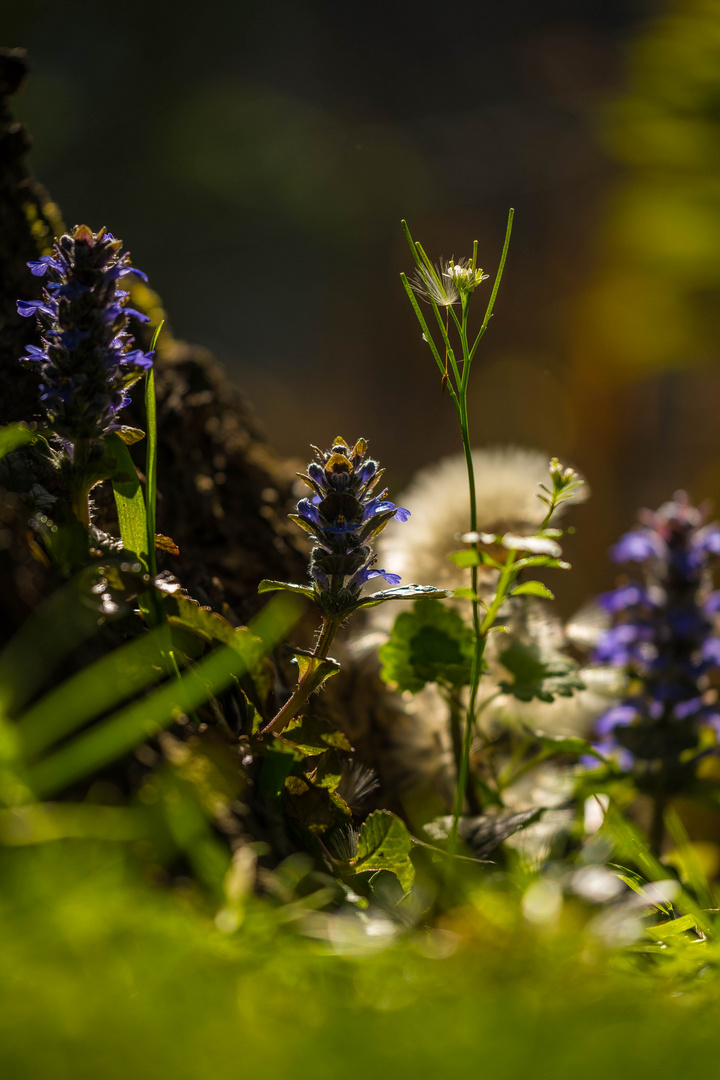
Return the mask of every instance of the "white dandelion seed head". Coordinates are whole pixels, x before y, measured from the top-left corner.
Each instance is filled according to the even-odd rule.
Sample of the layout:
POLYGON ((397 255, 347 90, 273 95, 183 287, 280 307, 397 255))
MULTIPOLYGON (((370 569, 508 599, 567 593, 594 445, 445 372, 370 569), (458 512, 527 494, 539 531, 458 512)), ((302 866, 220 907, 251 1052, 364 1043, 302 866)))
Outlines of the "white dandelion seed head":
MULTIPOLYGON (((399 529, 390 524, 378 541, 379 558, 401 575, 404 581, 452 589, 467 585, 467 572, 451 563, 448 555, 462 545, 456 538, 468 530, 468 492, 465 456, 457 455, 443 459, 419 471, 398 502, 411 510, 411 517, 399 529)), ((546 509, 536 496, 539 482, 547 479, 547 455, 537 451, 515 447, 501 447, 474 451, 478 529, 487 533, 532 533, 541 523, 546 509)), ((375 625, 385 625, 397 614, 385 610, 391 605, 376 608, 375 625)))
POLYGON ((455 282, 454 276, 448 272, 449 262, 441 260, 431 269, 425 266, 418 267, 410 282, 413 291, 424 300, 433 301, 439 307, 449 307, 460 301, 460 291, 455 282))

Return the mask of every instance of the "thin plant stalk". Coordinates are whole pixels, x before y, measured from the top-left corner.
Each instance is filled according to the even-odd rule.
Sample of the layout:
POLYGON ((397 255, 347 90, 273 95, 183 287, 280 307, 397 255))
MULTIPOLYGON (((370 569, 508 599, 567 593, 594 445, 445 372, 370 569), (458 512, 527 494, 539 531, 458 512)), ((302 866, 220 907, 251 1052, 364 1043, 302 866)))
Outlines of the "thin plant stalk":
MULTIPOLYGON (((157 558, 155 537, 156 531, 157 485, 157 414, 154 372, 154 366, 149 368, 146 375, 144 401, 145 405, 147 429, 146 444, 146 476, 145 497, 147 532, 148 569, 151 583, 155 581, 157 574, 157 558)), ((150 589, 152 607, 156 626, 168 626, 162 602, 155 588, 150 589)), ((166 646, 162 650, 167 659, 169 674, 181 679, 180 669, 171 645, 168 627, 166 646)), ((156 326, 151 345, 151 351, 155 350, 164 323, 164 319, 156 326)))
POLYGON ((322 661, 327 661, 329 650, 343 618, 326 615, 323 620, 315 646, 309 658, 319 662, 315 664, 309 664, 300 677, 297 686, 288 700, 268 724, 260 731, 260 735, 280 734, 295 717, 321 683, 318 678, 322 670, 321 665, 322 661))
MULTIPOLYGON (((448 366, 441 359, 407 278, 402 274, 401 279, 423 331, 423 337, 431 349, 437 365, 443 376, 443 386, 449 389, 458 418, 468 478, 470 517, 470 532, 477 532, 477 503, 467 398, 471 365, 477 347, 488 326, 504 270, 512 229, 514 210, 510 208, 501 257, 493 288, 480 329, 471 348, 468 337, 468 321, 469 293, 462 294, 461 313, 459 319, 451 304, 449 310, 459 335, 462 352, 462 371, 459 366, 437 303, 431 294, 427 297, 433 309, 453 375, 454 383, 448 378, 448 366)), ((465 803, 469 772, 470 753, 477 712, 477 700, 487 636, 501 603, 493 603, 483 619, 478 594, 478 567, 471 566, 472 618, 475 639, 471 671, 470 693, 457 772, 452 824, 447 847, 452 854, 456 849, 459 821, 465 803)), ((441 285, 437 272, 420 244, 413 240, 407 223, 403 220, 402 227, 420 273, 429 274, 441 285)), ((478 244, 474 241, 470 269, 476 270, 478 244)), ((507 565, 512 566, 513 556, 510 552, 507 565)))

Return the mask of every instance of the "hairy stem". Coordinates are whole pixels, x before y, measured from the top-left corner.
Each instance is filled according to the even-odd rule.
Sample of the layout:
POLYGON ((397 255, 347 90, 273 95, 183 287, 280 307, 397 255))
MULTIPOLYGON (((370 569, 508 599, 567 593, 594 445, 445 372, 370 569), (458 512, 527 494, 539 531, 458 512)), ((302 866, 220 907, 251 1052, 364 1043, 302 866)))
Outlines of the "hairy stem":
MULTIPOLYGON (((291 696, 269 723, 258 733, 262 736, 272 734, 279 735, 296 716, 315 690, 321 685, 325 677, 321 672, 319 665, 310 663, 299 679, 298 684, 291 696)), ((325 615, 316 644, 311 656, 311 660, 325 660, 335 635, 342 621, 342 617, 325 615)))

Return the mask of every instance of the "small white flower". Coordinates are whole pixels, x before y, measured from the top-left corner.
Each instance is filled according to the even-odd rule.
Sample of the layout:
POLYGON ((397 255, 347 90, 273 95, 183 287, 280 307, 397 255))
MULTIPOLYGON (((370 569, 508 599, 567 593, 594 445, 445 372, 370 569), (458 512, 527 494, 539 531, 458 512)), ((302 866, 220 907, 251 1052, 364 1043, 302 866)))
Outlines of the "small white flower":
POLYGON ((482 269, 476 269, 471 266, 468 260, 462 260, 456 264, 451 258, 442 274, 451 280, 460 293, 472 292, 481 282, 487 279, 489 275, 483 273, 482 269))
POLYGON ((480 269, 472 268, 468 260, 462 260, 456 263, 453 259, 447 260, 442 259, 434 267, 422 266, 418 268, 411 283, 413 289, 421 297, 434 303, 439 307, 449 307, 458 302, 462 294, 471 293, 480 283, 489 277, 480 269))

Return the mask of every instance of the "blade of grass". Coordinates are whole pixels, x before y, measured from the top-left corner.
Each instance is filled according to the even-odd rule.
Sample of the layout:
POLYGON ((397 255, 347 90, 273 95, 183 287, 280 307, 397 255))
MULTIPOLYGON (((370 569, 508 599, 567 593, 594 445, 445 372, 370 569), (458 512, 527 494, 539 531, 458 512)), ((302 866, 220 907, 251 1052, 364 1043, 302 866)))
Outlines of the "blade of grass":
MULTIPOLYGON (((652 851, 647 841, 640 833, 623 815, 612 799, 608 806, 603 824, 600 829, 598 835, 604 833, 610 837, 622 858, 632 860, 650 882, 668 880, 670 870, 662 864, 652 851)), ((714 936, 714 930, 708 917, 686 890, 682 889, 673 903, 683 913, 693 914, 698 926, 708 935, 714 936)))
POLYGON ((108 654, 69 678, 38 701, 17 720, 17 734, 21 752, 27 759, 44 751, 55 743, 153 683, 162 681, 166 674, 163 646, 166 639, 164 628, 157 628, 149 634, 128 643, 108 654))
POLYGON ((712 887, 700 863, 696 851, 691 842, 683 824, 677 812, 670 806, 665 812, 664 819, 667 830, 676 846, 682 869, 700 904, 704 908, 711 908, 716 906, 712 895, 712 887))
POLYGON ((64 839, 96 839, 112 842, 124 842, 140 838, 148 834, 148 812, 135 808, 83 804, 61 803, 45 803, 28 805, 0 811, 0 845, 23 846, 64 839))
POLYGON ((96 600, 91 589, 98 576, 97 568, 89 567, 56 592, 29 617, 0 654, 0 713, 13 716, 41 689, 71 652, 96 632, 101 622, 108 622, 108 612, 88 603, 88 599, 96 600))
MULTIPOLYGON (((155 538, 156 528, 157 480, 157 414, 155 390, 154 366, 148 369, 145 384, 145 403, 147 430, 146 437, 146 485, 145 492, 148 562, 151 579, 155 578, 157 572, 155 538)), ((151 352, 155 350, 164 321, 161 321, 155 331, 151 345, 151 352)))
POLYGON ((27 782, 38 798, 45 798, 103 767, 168 726, 181 714, 187 714, 226 687, 233 678, 252 670, 259 660, 281 641, 300 617, 304 605, 295 595, 283 593, 269 603, 250 625, 249 629, 259 638, 260 642, 242 641, 242 652, 227 645, 216 650, 176 680, 171 680, 143 699, 114 714, 28 770, 27 782))

